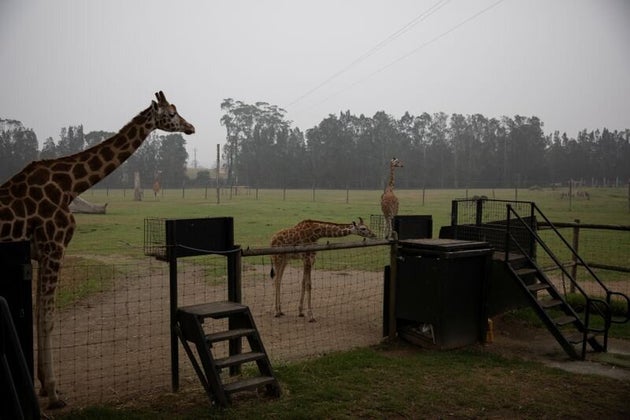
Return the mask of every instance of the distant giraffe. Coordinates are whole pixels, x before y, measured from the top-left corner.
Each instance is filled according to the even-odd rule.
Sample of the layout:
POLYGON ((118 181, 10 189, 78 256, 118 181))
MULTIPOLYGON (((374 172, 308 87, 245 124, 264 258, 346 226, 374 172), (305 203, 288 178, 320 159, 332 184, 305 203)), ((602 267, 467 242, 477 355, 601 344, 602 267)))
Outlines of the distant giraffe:
POLYGON ((156 171, 154 178, 153 187, 152 187, 154 194, 154 198, 157 200, 158 195, 161 189, 160 181, 159 180, 161 173, 161 171, 156 171))
MULTIPOLYGON (((367 238, 375 238, 376 236, 364 223, 362 218, 359 218, 359 223, 342 224, 311 220, 304 220, 292 227, 281 230, 274 234, 271 241, 271 247, 284 247, 314 244, 321 238, 341 237, 355 234, 367 238)), ((283 274, 289 259, 294 258, 301 258, 303 262, 303 275, 299 308, 299 316, 304 317, 303 308, 305 292, 307 296, 308 316, 310 322, 315 322, 311 305, 311 270, 315 260, 316 252, 278 254, 272 256, 271 278, 275 280, 275 304, 276 318, 284 315, 281 309, 280 298, 280 288, 283 274)))
POLYGON ((195 133, 194 127, 178 114, 175 105, 169 104, 161 90, 156 96, 158 102, 153 101, 149 107, 136 116, 115 135, 99 144, 75 154, 59 158, 32 162, 6 182, 0 186, 0 242, 30 240, 32 257, 38 264, 36 311, 38 346, 37 376, 41 384, 40 395, 49 397, 49 408, 61 408, 66 403, 59 398, 53 366, 51 331, 54 323, 55 293, 59 277, 59 271, 65 250, 73 235, 76 224, 68 206, 76 197, 103 179, 127 160, 153 130, 158 129, 171 132, 195 133))
POLYGON ((390 166, 389 181, 381 198, 381 207, 384 217, 384 237, 387 239, 393 239, 395 234, 393 230, 393 219, 398 214, 399 204, 398 199, 394 193, 394 174, 395 168, 403 167, 402 162, 394 157, 390 162, 390 166))

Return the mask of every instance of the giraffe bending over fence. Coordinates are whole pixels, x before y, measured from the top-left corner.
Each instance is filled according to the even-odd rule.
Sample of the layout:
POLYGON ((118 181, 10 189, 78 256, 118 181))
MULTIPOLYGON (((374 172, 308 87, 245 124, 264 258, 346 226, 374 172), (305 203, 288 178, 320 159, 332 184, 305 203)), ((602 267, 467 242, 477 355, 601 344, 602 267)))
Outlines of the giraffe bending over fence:
MULTIPOLYGON (((315 244, 321 238, 341 237, 355 234, 365 238, 375 238, 376 236, 364 223, 362 218, 359 218, 359 223, 353 222, 349 224, 343 224, 311 220, 304 220, 292 227, 281 230, 274 234, 271 241, 271 247, 282 247, 315 244)), ((299 316, 304 317, 303 309, 305 293, 307 297, 307 311, 309 322, 314 322, 311 301, 311 270, 315 260, 316 252, 304 252, 291 254, 278 254, 272 256, 272 266, 270 274, 275 283, 275 304, 276 318, 285 314, 281 311, 280 296, 280 290, 283 274, 289 259, 294 258, 301 258, 303 262, 303 274, 299 307, 299 316)))
POLYGON ((398 214, 399 204, 398 199, 394 193, 394 174, 395 168, 403 167, 402 161, 393 157, 390 162, 390 168, 389 181, 387 186, 381 197, 381 207, 384 217, 384 235, 385 239, 393 239, 395 234, 393 230, 393 219, 398 214))
POLYGON ((155 128, 171 132, 195 133, 194 127, 178 114, 175 105, 169 104, 161 91, 156 93, 157 103, 153 100, 149 107, 137 115, 114 136, 88 149, 65 157, 31 162, 21 171, 0 186, 0 242, 31 240, 31 257, 38 262, 38 272, 36 298, 36 313, 38 348, 37 376, 41 384, 40 395, 49 397, 49 408, 60 408, 67 404, 59 397, 53 365, 51 332, 53 328, 55 307, 55 293, 59 277, 59 271, 65 250, 73 235, 76 224, 68 205, 79 195, 103 179, 129 158, 155 128))

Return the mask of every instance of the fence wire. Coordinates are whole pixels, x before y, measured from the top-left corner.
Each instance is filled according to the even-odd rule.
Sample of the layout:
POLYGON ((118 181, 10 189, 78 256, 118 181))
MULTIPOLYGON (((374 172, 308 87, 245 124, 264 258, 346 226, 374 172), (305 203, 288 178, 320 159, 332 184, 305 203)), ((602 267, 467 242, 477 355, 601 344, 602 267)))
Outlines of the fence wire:
MULTIPOLYGON (((139 261, 91 263, 68 260, 63 267, 53 339, 55 363, 59 388, 71 407, 103 403, 124 403, 140 397, 171 391, 170 356, 169 265, 147 257, 139 261)), ((269 275, 271 259, 267 256, 247 257, 242 259, 242 301, 249 306, 272 362, 284 362, 377 343, 382 339, 383 283, 383 267, 388 263, 389 247, 370 247, 358 249, 318 252, 312 275, 314 323, 298 316, 297 310, 302 272, 300 265, 291 264, 286 270, 282 287, 284 317, 274 317, 275 288, 269 275)), ((219 255, 178 259, 179 306, 227 300, 227 275, 225 258, 219 255)), ((187 357, 180 347, 180 385, 203 391, 187 357)), ((209 332, 227 329, 224 320, 207 326, 209 332)), ((216 357, 227 356, 227 347, 215 346, 216 357)))
MULTIPOLYGON (((102 257, 100 261, 85 261, 67 256, 62 270, 58 296, 58 309, 53 335, 54 355, 59 387, 71 407, 104 403, 125 403, 141 396, 158 395, 171 390, 170 354, 169 265, 151 258, 127 260, 123 257, 102 257)), ((297 316, 302 272, 300 260, 293 261, 285 272, 281 298, 285 317, 275 318, 275 288, 270 276, 270 256, 242 257, 242 302, 250 307, 266 348, 273 363, 296 360, 377 343, 382 339, 383 307, 383 267, 389 263, 389 246, 376 246, 341 250, 319 251, 312 275, 314 323, 297 316)), ((179 306, 227 300, 227 275, 225 258, 219 255, 178 259, 179 306)), ((630 269, 630 232, 581 228, 579 239, 579 252, 587 262, 605 262, 630 269)), ((600 269, 594 271, 614 290, 630 295, 630 273, 600 269)), ((184 352, 180 350, 180 382, 183 389, 203 390, 184 352)), ((539 232, 561 260, 571 264, 571 258, 544 230, 539 232)), ((558 270, 549 273, 561 288, 564 280, 558 270)), ((562 234, 572 243, 572 228, 562 228, 562 234)), ((225 330, 225 325, 218 322, 210 329, 225 330)), ((218 351, 226 355, 227 349, 218 347, 218 351)))

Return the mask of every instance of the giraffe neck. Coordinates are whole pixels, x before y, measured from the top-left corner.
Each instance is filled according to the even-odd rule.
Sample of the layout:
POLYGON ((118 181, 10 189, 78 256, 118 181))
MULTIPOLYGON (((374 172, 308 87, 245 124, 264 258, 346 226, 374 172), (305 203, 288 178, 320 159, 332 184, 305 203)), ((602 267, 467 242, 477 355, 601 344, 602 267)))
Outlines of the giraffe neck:
POLYGON ((302 230, 305 239, 311 242, 314 242, 321 238, 328 238, 348 236, 348 235, 352 234, 352 230, 351 225, 341 224, 309 220, 302 223, 298 224, 297 228, 302 230))
POLYGON ((395 176, 395 167, 392 165, 390 165, 390 172, 388 185, 389 189, 393 189, 394 188, 395 176))
POLYGON ((139 148, 150 133, 156 128, 151 106, 137 115, 116 134, 110 138, 96 145, 81 152, 65 157, 51 161, 51 168, 54 173, 64 173, 55 180, 66 192, 76 197, 103 179, 117 168, 124 162, 139 148))

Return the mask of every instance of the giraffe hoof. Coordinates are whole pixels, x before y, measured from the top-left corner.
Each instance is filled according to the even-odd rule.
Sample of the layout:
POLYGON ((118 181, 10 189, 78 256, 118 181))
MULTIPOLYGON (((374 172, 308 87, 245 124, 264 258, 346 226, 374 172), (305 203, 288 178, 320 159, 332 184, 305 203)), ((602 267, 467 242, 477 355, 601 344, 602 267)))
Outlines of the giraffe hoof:
POLYGON ((284 313, 283 312, 279 312, 275 314, 275 317, 278 318, 284 316, 284 313))
POLYGON ((301 313, 297 316, 301 317, 304 317, 304 314, 301 313))
POLYGON ((312 318, 307 322, 312 323, 318 322, 315 320, 317 319, 312 318))

